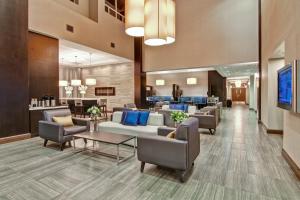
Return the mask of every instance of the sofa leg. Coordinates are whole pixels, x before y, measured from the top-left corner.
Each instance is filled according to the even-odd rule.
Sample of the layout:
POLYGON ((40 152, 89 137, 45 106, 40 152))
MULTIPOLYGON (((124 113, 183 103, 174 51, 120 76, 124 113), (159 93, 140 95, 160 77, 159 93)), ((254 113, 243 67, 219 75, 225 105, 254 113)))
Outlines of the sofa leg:
POLYGON ((187 171, 177 171, 178 177, 181 183, 184 183, 186 181, 187 171))
POLYGON ((140 170, 142 174, 144 172, 145 162, 141 162, 141 169, 140 170))
POLYGON ((87 144, 87 139, 83 139, 85 144, 87 144))
POLYGON ((46 139, 44 139, 44 147, 46 147, 48 140, 46 139))
POLYGON ((210 134, 213 135, 213 133, 212 129, 209 129, 210 134))
POLYGON ((65 142, 61 144, 60 145, 60 150, 63 151, 65 146, 65 142))
POLYGON ((68 141, 69 146, 72 147, 71 141, 68 141))

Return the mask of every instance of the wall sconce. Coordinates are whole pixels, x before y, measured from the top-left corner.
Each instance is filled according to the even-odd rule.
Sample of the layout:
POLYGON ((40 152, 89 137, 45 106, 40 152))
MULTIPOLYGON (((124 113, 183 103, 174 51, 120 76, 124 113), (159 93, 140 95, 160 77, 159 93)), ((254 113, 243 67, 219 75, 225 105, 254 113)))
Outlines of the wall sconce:
POLYGON ((80 86, 81 84, 81 80, 71 80, 71 86, 80 86))
POLYGON ((60 80, 59 83, 59 87, 64 87, 68 86, 68 81, 64 80, 60 80))
POLYGON ((156 80, 156 84, 157 86, 161 86, 165 85, 165 80, 156 80))
POLYGON ((85 81, 86 85, 89 86, 95 86, 97 82, 96 79, 91 78, 87 78, 85 81))
POLYGON ((197 78, 187 78, 187 85, 196 85, 197 83, 197 78))

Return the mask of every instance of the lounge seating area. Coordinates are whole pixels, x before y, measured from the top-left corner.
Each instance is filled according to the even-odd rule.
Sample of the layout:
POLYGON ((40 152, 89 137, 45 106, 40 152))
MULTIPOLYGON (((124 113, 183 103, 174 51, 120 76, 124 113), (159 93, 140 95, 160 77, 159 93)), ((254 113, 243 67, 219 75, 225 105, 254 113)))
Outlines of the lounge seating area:
POLYGON ((0 200, 300 200, 300 27, 300 0, 193 0, 189 1, 177 0, 0 0, 0 200))

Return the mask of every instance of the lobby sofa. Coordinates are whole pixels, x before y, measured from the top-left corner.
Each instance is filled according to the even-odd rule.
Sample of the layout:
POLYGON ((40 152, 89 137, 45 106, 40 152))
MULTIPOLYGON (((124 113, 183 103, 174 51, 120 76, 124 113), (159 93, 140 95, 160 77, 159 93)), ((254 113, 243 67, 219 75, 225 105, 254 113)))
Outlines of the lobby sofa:
POLYGON ((44 146, 46 146, 48 141, 48 140, 59 143, 60 145, 60 149, 62 152, 67 141, 69 144, 73 137, 73 135, 82 132, 87 131, 88 129, 89 122, 85 120, 72 118, 74 125, 69 127, 64 127, 53 121, 53 117, 57 117, 70 116, 72 112, 68 109, 60 109, 58 110, 48 110, 43 112, 44 118, 44 120, 40 121, 39 122, 39 136, 44 139, 44 146))
POLYGON ((169 168, 175 169, 179 176, 180 181, 183 182, 185 181, 194 164, 195 159, 196 159, 200 152, 200 137, 198 131, 198 118, 189 118, 179 125, 176 131, 175 138, 169 138, 165 136, 174 129, 164 128, 158 128, 158 136, 142 136, 137 138, 138 149, 137 152, 138 160, 141 161, 141 172, 144 172, 145 163, 148 163, 169 168))
POLYGON ((98 126, 98 130, 100 131, 121 134, 137 136, 144 135, 144 134, 149 135, 157 135, 157 131, 159 127, 161 127, 165 126, 164 120, 164 116, 162 114, 154 113, 150 113, 149 116, 146 126, 130 126, 124 125, 121 123, 122 117, 123 112, 119 111, 117 111, 113 113, 112 117, 112 121, 108 121, 99 123, 98 126))

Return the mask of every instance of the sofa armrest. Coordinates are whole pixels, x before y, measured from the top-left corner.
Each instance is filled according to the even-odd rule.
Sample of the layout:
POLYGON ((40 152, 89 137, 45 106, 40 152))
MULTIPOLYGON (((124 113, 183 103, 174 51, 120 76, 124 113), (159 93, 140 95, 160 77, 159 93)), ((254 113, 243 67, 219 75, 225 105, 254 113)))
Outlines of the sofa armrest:
POLYGON ((59 123, 44 121, 39 121, 39 136, 42 138, 51 140, 57 142, 61 143, 59 142, 63 141, 64 128, 63 126, 58 124, 59 123))
POLYGON ((161 136, 166 136, 171 132, 175 130, 176 130, 176 128, 168 127, 159 127, 158 130, 158 135, 161 136))
POLYGON ((172 168, 181 170, 185 170, 187 167, 188 153, 187 145, 188 147, 187 141, 172 139, 161 136, 145 136, 137 138, 138 152, 137 150, 138 160, 139 160, 144 162, 172 168))

